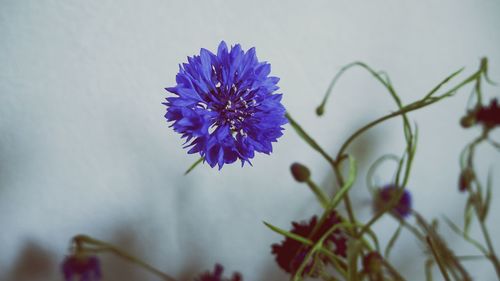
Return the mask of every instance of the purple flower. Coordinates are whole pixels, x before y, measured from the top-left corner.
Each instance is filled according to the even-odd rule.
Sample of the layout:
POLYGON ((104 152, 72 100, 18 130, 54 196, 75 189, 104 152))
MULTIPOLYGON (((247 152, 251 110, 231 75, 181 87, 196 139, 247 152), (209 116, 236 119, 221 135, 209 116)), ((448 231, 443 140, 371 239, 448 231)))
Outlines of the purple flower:
POLYGON ((282 94, 272 94, 280 87, 276 86, 280 78, 268 76, 271 69, 270 64, 258 61, 255 52, 255 47, 245 52, 238 43, 229 50, 223 40, 219 45, 217 55, 205 49, 201 49, 199 56, 188 57, 188 63, 182 64, 176 77, 177 86, 165 89, 176 96, 166 98, 167 111, 165 116, 168 122, 173 122, 172 127, 187 141, 185 147, 189 147, 188 153, 199 153, 212 168, 217 164, 220 170, 223 165, 232 163, 239 159, 243 164, 253 158, 256 151, 268 154, 272 152, 272 144, 283 134, 281 126, 287 123, 285 116, 285 109, 281 103, 282 94))
POLYGON ((374 210, 377 212, 387 207, 388 204, 394 204, 390 211, 394 214, 399 216, 403 218, 407 217, 411 212, 411 205, 412 203, 411 196, 408 190, 397 187, 391 184, 379 189, 375 192, 374 205, 374 210))
MULTIPOLYGON (((311 247, 307 246, 296 240, 287 237, 281 244, 272 244, 272 253, 276 255, 276 261, 281 268, 287 272, 293 275, 296 273, 308 253, 311 249, 311 247)), ((326 218, 322 225, 313 234, 313 231, 318 222, 316 216, 312 217, 309 222, 292 222, 293 229, 290 232, 309 239, 314 243, 320 240, 323 235, 336 225, 343 221, 335 211, 331 211, 326 218)), ((342 229, 335 229, 325 240, 325 245, 331 249, 335 254, 342 257, 346 257, 347 243, 347 237, 342 229)), ((318 273, 315 270, 313 261, 309 261, 305 268, 303 274, 314 276, 318 273)), ((326 261, 325 257, 320 256, 320 261, 326 261)))
POLYGON ((222 274, 223 274, 223 266, 219 264, 216 264, 213 272, 206 272, 201 275, 197 278, 195 278, 195 281, 242 281, 242 278, 240 274, 236 272, 237 273, 234 273, 231 279, 224 278, 222 274))
POLYGON ((96 281, 101 279, 101 274, 99 260, 94 256, 79 256, 73 255, 71 256, 67 256, 63 262, 62 267, 62 271, 64 275, 65 281, 96 281))

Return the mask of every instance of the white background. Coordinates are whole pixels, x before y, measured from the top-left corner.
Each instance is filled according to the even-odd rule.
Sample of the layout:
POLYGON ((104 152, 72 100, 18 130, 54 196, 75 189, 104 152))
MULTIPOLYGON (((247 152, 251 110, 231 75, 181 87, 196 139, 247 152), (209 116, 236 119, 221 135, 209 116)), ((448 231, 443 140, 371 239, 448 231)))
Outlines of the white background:
MULTIPOLYGON (((182 173, 197 158, 181 148, 182 142, 163 119, 165 108, 161 103, 168 94, 162 88, 174 85, 178 65, 203 47, 214 51, 221 39, 230 44, 241 43, 244 49, 256 46, 259 59, 272 63, 272 75, 281 77, 280 86, 286 108, 329 152, 334 153, 345 138, 359 126, 396 108, 382 87, 361 70, 352 70, 340 81, 322 119, 313 114, 331 78, 344 64, 360 60, 389 73, 404 102, 411 102, 422 96, 443 78, 464 65, 467 69, 456 81, 475 71, 481 57, 489 56, 492 80, 500 82, 500 0, 350 1, 0 1, 0 280, 60 280, 59 267, 72 236, 82 232, 116 244, 183 281, 219 262, 230 272, 239 270, 246 280, 286 280, 287 276, 278 268, 270 254, 270 244, 280 241, 281 237, 265 228, 263 220, 288 229, 292 220, 304 220, 321 210, 308 188, 293 181, 288 170, 291 163, 299 161, 311 167, 314 180, 331 190, 333 180, 326 162, 302 142, 288 125, 271 156, 257 155, 252 167, 226 166, 220 171, 202 165, 186 177, 182 173)), ((471 87, 459 92, 456 97, 410 115, 419 128, 419 147, 409 188, 413 194, 415 208, 427 218, 448 216, 461 225, 464 195, 457 192, 458 154, 465 144, 479 133, 478 129, 464 130, 457 124, 464 112, 471 87)), ((395 120, 373 130, 353 146, 353 153, 359 159, 361 176, 354 187, 353 200, 361 220, 369 220, 371 211, 364 175, 369 164, 384 153, 403 153, 401 121, 395 120)), ((423 254, 414 238, 406 232, 396 246, 391 262, 410 280, 423 280, 423 254)), ((106 254, 103 258, 105 280, 160 280, 156 277, 106 254)), ((498 152, 485 146, 480 149, 478 164, 484 177, 490 168, 498 188, 500 169, 498 152)), ((495 275, 489 262, 466 262, 476 280, 493 280, 495 275)), ((500 191, 496 188, 489 222, 492 237, 499 238, 500 191)), ((440 228, 457 254, 478 253, 448 231, 443 223, 440 228)), ((376 225, 384 243, 397 225, 389 218, 376 225)), ((391 179, 389 165, 376 176, 380 185, 391 179)), ((498 96, 499 87, 486 87, 487 97, 498 96)), ((481 241, 480 233, 472 232, 481 241)))

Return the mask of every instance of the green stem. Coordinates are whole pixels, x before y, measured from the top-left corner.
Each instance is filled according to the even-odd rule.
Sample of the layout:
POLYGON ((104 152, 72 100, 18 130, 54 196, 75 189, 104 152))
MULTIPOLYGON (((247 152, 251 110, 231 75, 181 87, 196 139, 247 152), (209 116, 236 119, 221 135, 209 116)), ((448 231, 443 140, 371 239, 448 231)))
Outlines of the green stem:
POLYGON ((201 157, 196 161, 185 171, 184 175, 186 175, 192 171, 196 166, 197 168, 197 165, 201 163, 204 159, 205 158, 201 157))
MULTIPOLYGON (((345 193, 344 197, 343 198, 344 204, 345 204, 349 219, 352 223, 356 223, 356 218, 353 210, 351 201, 349 195, 349 193, 345 193)), ((341 187, 345 184, 343 177, 337 164, 337 162, 332 162, 332 167, 336 177, 338 185, 341 187)), ((353 230, 353 234, 356 235, 357 231, 355 227, 353 230)))
POLYGON ((489 252, 488 257, 491 261, 495 269, 498 278, 500 281, 500 263, 497 256, 496 256, 492 242, 487 228, 483 220, 480 220, 479 223, 486 242, 487 247, 489 252))
MULTIPOLYGON (((344 182, 337 163, 331 156, 327 154, 324 150, 305 130, 293 119, 289 113, 286 113, 286 117, 299 136, 315 150, 322 155, 325 160, 329 163, 333 170, 338 182, 339 186, 343 186, 344 182)), ((352 223, 356 222, 356 221, 350 200, 348 194, 346 194, 343 200, 344 200, 348 214, 349 219, 352 223)), ((338 160, 343 159, 341 158, 337 158, 338 160)))
POLYGON ((444 265, 441 259, 441 258, 435 248, 429 236, 428 237, 427 235, 426 240, 431 250, 441 272, 443 276, 446 281, 450 281, 450 279, 448 275, 444 265))
POLYGON ((382 258, 381 260, 384 266, 388 269, 389 273, 393 276, 395 280, 402 281, 404 281, 405 280, 392 265, 388 262, 387 262, 385 258, 382 258))
POLYGON ((338 153, 336 159, 339 159, 349 145, 356 137, 372 127, 384 121, 389 119, 418 109, 432 104, 439 101, 444 98, 452 96, 457 90, 466 85, 474 81, 483 74, 483 68, 481 68, 463 81, 456 86, 446 92, 440 96, 436 97, 432 97, 431 95, 436 90, 434 89, 422 99, 406 106, 395 112, 382 117, 376 120, 371 122, 359 129, 348 138, 344 143, 338 153))
POLYGON ((122 258, 143 268, 156 275, 162 279, 168 281, 177 281, 174 278, 166 274, 145 262, 129 254, 110 244, 93 238, 85 235, 76 235, 73 239, 77 245, 82 243, 86 243, 99 247, 96 249, 92 249, 94 250, 106 252, 110 252, 121 258, 122 258))
POLYGON ((316 196, 318 200, 324 209, 327 209, 329 204, 329 200, 327 196, 312 180, 308 179, 307 182, 308 185, 313 192, 316 196))
MULTIPOLYGON (((480 227, 484 237, 488 251, 487 256, 492 263, 495 269, 498 278, 500 281, 500 263, 494 249, 487 227, 485 223, 485 218, 483 214, 483 209, 484 207, 481 202, 481 206, 477 206, 479 203, 475 203, 476 207, 474 209, 479 221, 480 227)), ((472 142, 469 146, 469 151, 467 159, 467 165, 474 171, 474 165, 473 161, 475 149, 480 143, 488 139, 488 130, 484 130, 482 134, 472 142)), ((481 185, 479 181, 475 175, 474 176, 475 181, 477 188, 477 196, 474 191, 470 190, 471 196, 476 196, 482 203, 482 190, 481 185)))

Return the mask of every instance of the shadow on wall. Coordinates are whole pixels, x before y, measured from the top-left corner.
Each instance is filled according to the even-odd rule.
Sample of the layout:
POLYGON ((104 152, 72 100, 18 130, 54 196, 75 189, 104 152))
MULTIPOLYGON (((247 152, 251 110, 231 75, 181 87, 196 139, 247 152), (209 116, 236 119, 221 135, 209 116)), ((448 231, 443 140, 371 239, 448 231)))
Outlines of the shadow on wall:
MULTIPOLYGON (((38 243, 31 240, 27 240, 11 268, 0 274, 0 280, 11 281, 64 280, 60 267, 65 255, 59 255, 49 249, 44 248, 38 243)), ((101 263, 102 277, 102 281, 123 280, 130 281, 159 280, 161 279, 141 268, 112 254, 99 254, 99 259, 101 263)), ((123 225, 115 231, 112 239, 108 242, 119 247, 119 248, 132 255, 141 258, 148 256, 138 244, 136 239, 136 235, 128 225, 123 225)), ((186 265, 179 276, 178 281, 191 280, 200 270, 196 263, 186 265)), ((160 265, 154 264, 152 265, 157 266, 161 269, 160 265)), ((61 242, 67 244, 67 240, 61 242)))
POLYGON ((55 275, 55 269, 59 266, 54 253, 42 247, 34 241, 28 240, 20 252, 17 259, 11 269, 5 271, 5 276, 1 276, 0 280, 13 281, 49 280, 53 279, 55 275))

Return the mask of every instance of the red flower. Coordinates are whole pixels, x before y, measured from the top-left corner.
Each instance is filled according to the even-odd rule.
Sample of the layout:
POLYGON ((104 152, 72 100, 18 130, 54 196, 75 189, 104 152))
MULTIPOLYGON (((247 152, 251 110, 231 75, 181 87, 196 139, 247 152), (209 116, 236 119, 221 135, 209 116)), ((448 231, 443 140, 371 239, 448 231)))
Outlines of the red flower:
MULTIPOLYGON (((272 244, 272 253, 276 255, 276 261, 280 267, 290 274, 294 275, 297 271, 311 248, 311 247, 304 244, 293 239, 286 237, 284 241, 280 244, 272 244)), ((335 211, 331 211, 321 226, 320 226, 314 234, 313 230, 316 226, 318 222, 317 217, 313 216, 308 222, 304 221, 299 223, 297 222, 292 222, 292 228, 291 232, 298 235, 310 239, 314 244, 330 229, 335 225, 341 223, 342 221, 340 217, 335 211)), ((346 257, 347 243, 347 235, 340 229, 336 229, 324 240, 325 246, 329 247, 335 254, 342 257, 346 257)), ((314 264, 312 259, 305 268, 303 274, 315 275, 314 264)), ((319 255, 319 261, 324 262, 328 261, 324 256, 319 255)))
POLYGON ((497 99, 492 99, 489 106, 483 106, 478 109, 476 113, 476 121, 484 126, 488 128, 492 128, 500 125, 500 107, 498 103, 497 99))

